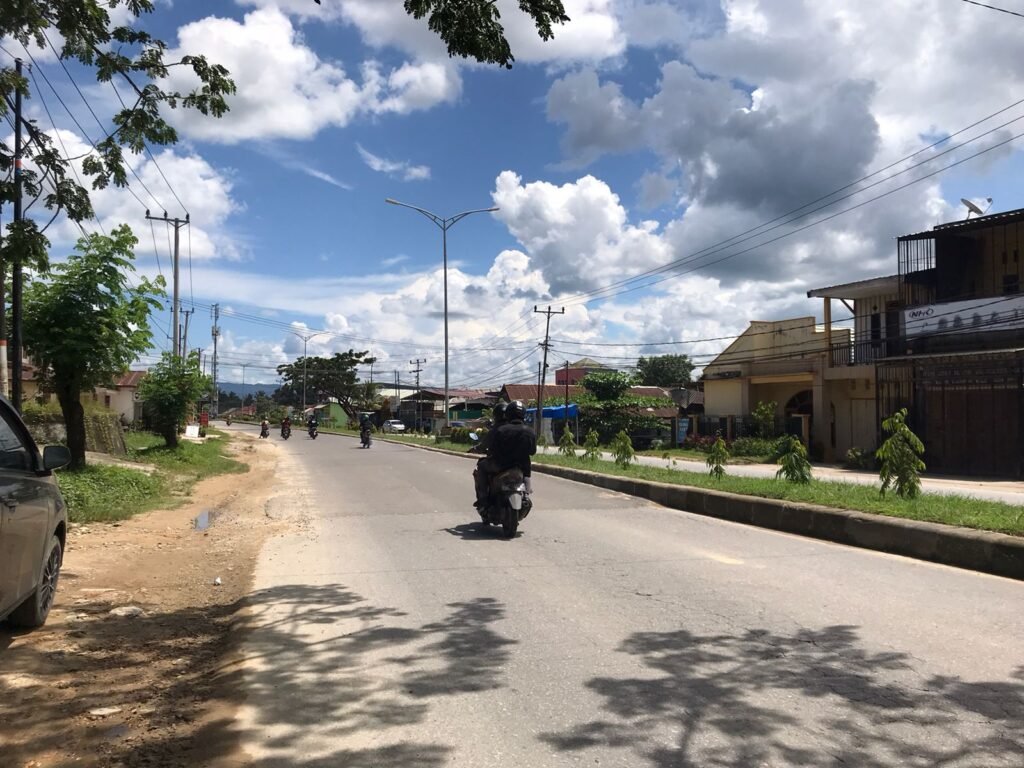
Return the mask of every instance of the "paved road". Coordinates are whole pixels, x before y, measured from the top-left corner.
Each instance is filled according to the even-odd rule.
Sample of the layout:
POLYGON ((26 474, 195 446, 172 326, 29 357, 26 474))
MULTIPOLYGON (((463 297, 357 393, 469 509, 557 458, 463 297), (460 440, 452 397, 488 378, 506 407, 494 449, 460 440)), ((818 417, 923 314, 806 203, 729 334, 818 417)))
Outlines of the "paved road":
POLYGON ((247 703, 239 724, 256 765, 312 768, 548 766, 842 766, 983 767, 1024 765, 1024 584, 703 518, 551 477, 535 477, 536 507, 513 542, 481 530, 470 505, 470 461, 380 442, 364 452, 349 438, 325 436, 313 443, 300 432, 282 448, 284 472, 297 489, 293 501, 267 512, 293 521, 294 533, 272 540, 263 551, 256 576, 251 634, 244 648, 247 703))

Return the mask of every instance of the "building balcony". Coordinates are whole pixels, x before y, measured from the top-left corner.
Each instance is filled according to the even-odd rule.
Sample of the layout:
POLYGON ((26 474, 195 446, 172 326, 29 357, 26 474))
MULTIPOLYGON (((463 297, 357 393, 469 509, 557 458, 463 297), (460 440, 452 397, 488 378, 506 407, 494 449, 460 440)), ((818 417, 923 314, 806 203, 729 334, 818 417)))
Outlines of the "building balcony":
POLYGON ((834 343, 831 347, 831 363, 833 367, 869 365, 889 355, 888 349, 889 345, 885 339, 855 339, 849 342, 834 343))

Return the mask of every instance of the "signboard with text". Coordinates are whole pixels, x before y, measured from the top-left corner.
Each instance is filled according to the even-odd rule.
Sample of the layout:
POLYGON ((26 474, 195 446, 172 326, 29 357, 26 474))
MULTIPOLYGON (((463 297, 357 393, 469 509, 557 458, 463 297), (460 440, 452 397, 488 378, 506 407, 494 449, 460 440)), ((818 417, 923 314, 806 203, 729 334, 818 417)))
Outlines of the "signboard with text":
POLYGON ((917 336, 936 334, 950 334, 1024 328, 1024 294, 920 306, 904 310, 903 315, 905 336, 909 338, 917 336))

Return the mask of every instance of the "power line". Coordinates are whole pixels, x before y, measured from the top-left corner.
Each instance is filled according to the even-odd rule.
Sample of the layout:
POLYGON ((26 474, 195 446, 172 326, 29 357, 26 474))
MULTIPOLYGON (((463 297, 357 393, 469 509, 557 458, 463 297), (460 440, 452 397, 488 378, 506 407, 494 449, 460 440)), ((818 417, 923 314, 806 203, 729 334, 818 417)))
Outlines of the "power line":
MULTIPOLYGON (((594 300, 610 298, 663 282, 708 267, 794 235, 932 177, 944 171, 968 161, 1019 138, 1022 134, 978 152, 860 203, 735 253, 666 277, 620 291, 613 289, 636 283, 648 277, 675 271, 684 264, 702 259, 756 238, 832 206, 920 167, 1023 119, 1023 114, 998 126, 880 180, 766 228, 764 224, 747 231, 764 230, 745 236, 735 236, 654 269, 648 270, 635 276, 566 299, 566 303, 588 303, 594 300)), ((790 214, 786 214, 767 223, 778 222, 790 214)), ((859 183, 855 182, 841 189, 847 189, 859 183)), ((818 200, 835 196, 835 192, 818 200)), ((919 151, 903 160, 909 159, 917 155, 919 151)), ((813 203, 794 210, 800 211, 813 203)))
POLYGON ((963 2, 973 5, 1004 13, 1022 18, 1024 18, 1024 13, 1022 13, 991 5, 986 4, 975 0, 963 0, 963 2))

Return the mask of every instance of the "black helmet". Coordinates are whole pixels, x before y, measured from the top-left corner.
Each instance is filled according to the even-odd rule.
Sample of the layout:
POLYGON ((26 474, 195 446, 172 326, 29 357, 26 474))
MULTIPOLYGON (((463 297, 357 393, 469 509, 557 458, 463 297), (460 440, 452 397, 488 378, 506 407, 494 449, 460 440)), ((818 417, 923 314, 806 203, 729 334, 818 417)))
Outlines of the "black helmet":
POLYGON ((507 414, 508 402, 500 401, 492 408, 492 416, 495 423, 503 423, 508 420, 507 414))
POLYGON ((521 401, 517 400, 508 404, 505 410, 505 416, 508 421, 521 421, 525 419, 526 411, 524 404, 521 401))

